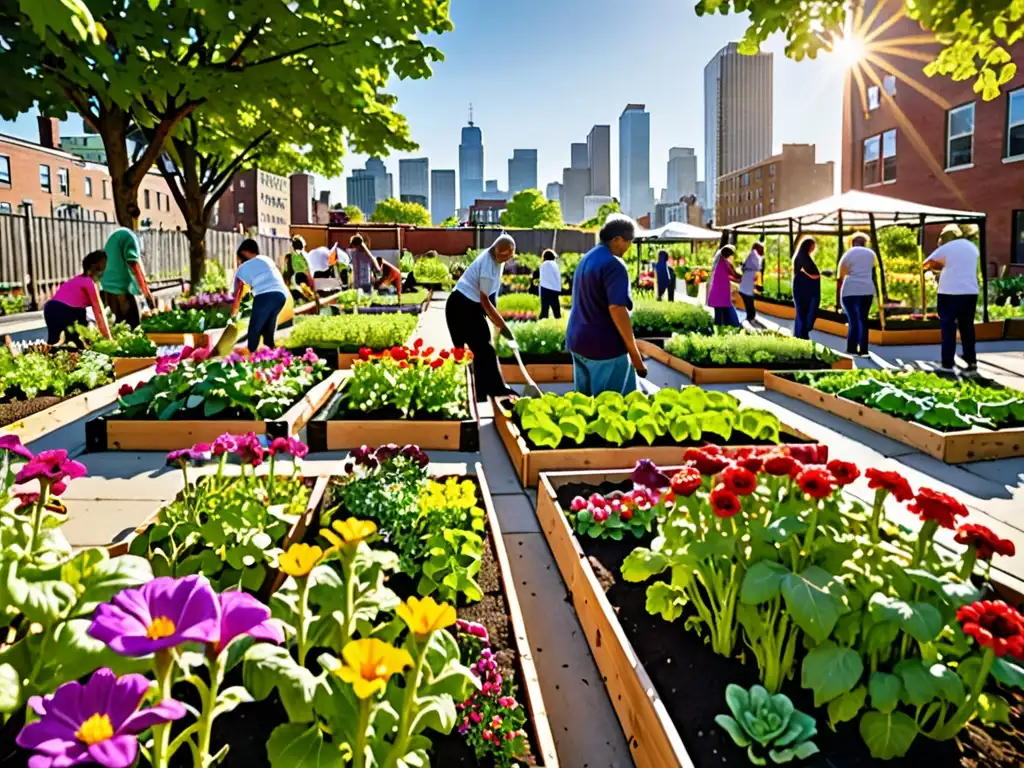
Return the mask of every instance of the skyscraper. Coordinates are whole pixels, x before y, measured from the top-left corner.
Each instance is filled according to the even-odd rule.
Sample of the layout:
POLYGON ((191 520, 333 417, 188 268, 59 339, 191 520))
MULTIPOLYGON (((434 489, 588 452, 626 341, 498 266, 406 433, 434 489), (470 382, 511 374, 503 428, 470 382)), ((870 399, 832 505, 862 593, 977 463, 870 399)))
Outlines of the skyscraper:
POLYGON ((589 160, 588 145, 582 142, 578 143, 571 143, 571 158, 570 167, 574 169, 589 169, 589 160))
POLYGON ((439 224, 446 219, 454 215, 456 211, 456 172, 452 170, 432 170, 431 175, 431 188, 430 192, 431 204, 431 216, 433 224, 439 224))
POLYGON ((620 204, 624 212, 635 218, 651 212, 653 208, 653 196, 650 186, 650 117, 643 104, 628 104, 619 118, 620 188, 620 204))
POLYGON ((417 203, 425 207, 429 207, 429 162, 427 158, 416 158, 414 159, 400 159, 399 164, 400 188, 400 201, 417 203))
MULTIPOLYGON (((365 164, 366 171, 374 177, 375 181, 375 201, 377 202, 394 197, 393 184, 393 178, 392 174, 388 172, 382 160, 378 158, 368 158, 365 164)), ((368 216, 373 213, 372 209, 369 211, 363 211, 368 216)))
POLYGON ((508 170, 509 186, 508 193, 510 197, 522 190, 537 188, 537 149, 514 149, 513 157, 508 160, 508 170))
POLYGON ((563 185, 559 182, 550 182, 546 186, 545 196, 547 200, 559 202, 561 205, 563 185))
POLYGON ((590 194, 595 195, 611 196, 610 171, 610 125, 594 125, 587 138, 588 158, 588 163, 590 170, 590 194))
POLYGON ((460 207, 467 208, 480 198, 483 191, 484 161, 484 150, 482 142, 482 133, 479 127, 475 126, 472 119, 472 107, 470 107, 470 117, 468 126, 462 128, 459 152, 460 207))
POLYGON ((751 56, 740 54, 737 43, 730 43, 717 53, 705 67, 704 97, 705 101, 705 178, 710 209, 716 208, 718 178, 741 168, 755 164, 771 155, 773 138, 773 54, 764 52, 751 56))
POLYGON ((584 198, 589 194, 590 174, 588 166, 580 168, 564 168, 561 195, 561 202, 563 221, 568 224, 577 224, 584 220, 584 198))
POLYGON ((375 177, 365 169, 354 169, 352 173, 346 180, 346 197, 348 205, 354 205, 359 208, 367 218, 372 214, 376 206, 375 177))
POLYGON ((669 152, 669 158, 667 168, 667 183, 664 203, 677 203, 681 197, 696 195, 697 175, 697 159, 693 148, 683 147, 672 147, 669 152))

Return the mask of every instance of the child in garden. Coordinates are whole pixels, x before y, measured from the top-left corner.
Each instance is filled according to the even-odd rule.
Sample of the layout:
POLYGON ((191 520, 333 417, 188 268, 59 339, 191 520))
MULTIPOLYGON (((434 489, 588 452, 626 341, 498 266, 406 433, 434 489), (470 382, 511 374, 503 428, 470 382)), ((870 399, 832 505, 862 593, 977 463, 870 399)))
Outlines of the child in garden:
POLYGON ((88 254, 82 261, 82 273, 63 283, 51 299, 44 304, 43 312, 48 334, 47 343, 53 345, 59 343, 63 334, 65 342, 71 342, 71 327, 77 323, 87 325, 86 309, 91 307, 99 329, 105 338, 110 339, 111 335, 100 300, 97 283, 101 278, 106 267, 107 257, 105 251, 95 251, 88 254))

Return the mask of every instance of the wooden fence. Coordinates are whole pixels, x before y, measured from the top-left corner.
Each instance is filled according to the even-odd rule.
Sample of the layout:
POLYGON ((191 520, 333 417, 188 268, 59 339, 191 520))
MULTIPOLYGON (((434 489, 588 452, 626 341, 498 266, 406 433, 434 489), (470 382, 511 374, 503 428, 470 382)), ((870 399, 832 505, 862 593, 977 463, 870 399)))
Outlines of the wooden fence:
MULTIPOLYGON (((118 228, 118 224, 62 218, 38 217, 29 212, 23 213, 0 214, 0 282, 22 286, 37 308, 54 293, 60 284, 80 272, 82 260, 89 252, 102 249, 109 235, 118 228)), ((147 229, 139 233, 143 264, 148 279, 152 281, 187 279, 189 272, 188 242, 185 233, 180 231, 147 229)), ((206 236, 207 258, 221 263, 229 274, 234 270, 237 246, 243 236, 234 232, 208 231, 206 236)), ((273 257, 280 265, 291 246, 288 238, 259 235, 261 253, 273 257)))

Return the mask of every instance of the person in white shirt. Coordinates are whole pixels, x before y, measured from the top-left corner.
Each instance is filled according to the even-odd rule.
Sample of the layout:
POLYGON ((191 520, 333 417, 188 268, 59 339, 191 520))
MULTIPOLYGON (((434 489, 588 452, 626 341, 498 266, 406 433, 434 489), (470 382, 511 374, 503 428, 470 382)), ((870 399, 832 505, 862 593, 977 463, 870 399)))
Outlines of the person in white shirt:
POLYGON ((562 283, 560 270, 557 263, 557 254, 551 249, 546 249, 541 254, 542 262, 540 268, 540 283, 539 290, 541 306, 540 319, 545 319, 550 311, 556 319, 561 317, 560 304, 560 298, 562 290, 562 283))
POLYGON ((237 253, 239 266, 235 273, 234 299, 231 312, 232 319, 238 314, 244 286, 248 285, 254 297, 248 328, 247 342, 250 352, 255 352, 261 340, 267 347, 273 347, 279 314, 290 296, 287 286, 279 269, 271 258, 259 255, 259 245, 254 239, 246 239, 239 245, 237 253))
POLYGON ((867 356, 869 340, 868 316, 875 293, 874 271, 877 255, 868 246, 868 236, 862 233, 855 233, 851 238, 851 248, 844 253, 838 264, 838 290, 842 307, 847 319, 848 328, 847 341, 847 354, 867 356))
POLYGON ((958 330, 962 347, 962 356, 969 371, 977 370, 977 364, 974 321, 979 290, 978 273, 979 251, 957 224, 947 224, 939 235, 939 246, 923 263, 923 270, 939 271, 937 305, 941 331, 941 348, 942 368, 950 372, 954 368, 957 336, 958 330))
POLYGON ((760 322, 756 320, 755 291, 755 283, 757 275, 761 270, 764 251, 764 243, 756 242, 743 263, 741 269, 741 278, 739 284, 738 291, 744 304, 746 315, 746 321, 755 328, 761 327, 760 322))
POLYGON ((504 266, 515 254, 515 240, 509 235, 503 232, 490 247, 481 252, 460 277, 445 304, 446 322, 454 347, 468 346, 472 353, 478 400, 485 400, 489 395, 500 396, 514 393, 504 382, 492 342, 488 318, 508 340, 514 336, 495 307, 504 266))

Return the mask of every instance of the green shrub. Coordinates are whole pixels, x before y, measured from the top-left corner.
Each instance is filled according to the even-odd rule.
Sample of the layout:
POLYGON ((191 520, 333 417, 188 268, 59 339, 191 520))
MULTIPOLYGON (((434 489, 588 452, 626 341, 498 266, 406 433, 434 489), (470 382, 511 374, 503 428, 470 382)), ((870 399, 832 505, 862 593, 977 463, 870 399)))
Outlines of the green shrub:
POLYGON ((446 283, 451 280, 451 275, 447 266, 440 259, 433 257, 421 257, 414 262, 412 270, 415 278, 418 283, 446 283))
POLYGON ((73 327, 72 331, 77 334, 83 345, 95 352, 112 357, 134 358, 139 357, 152 357, 156 355, 157 345, 150 341, 143 328, 132 329, 126 323, 113 323, 110 327, 112 339, 107 339, 103 337, 98 327, 78 324, 73 327))
POLYGON ((309 347, 336 348, 341 352, 356 352, 362 347, 378 350, 406 344, 417 326, 417 317, 411 314, 396 313, 385 315, 352 315, 296 317, 296 325, 282 345, 291 349, 303 349, 309 347))
POLYGON ((713 317, 702 307, 683 302, 658 302, 647 299, 635 301, 631 320, 635 335, 642 337, 670 336, 673 332, 708 333, 714 332, 713 317))
POLYGON ((538 296, 531 294, 518 293, 514 294, 503 294, 498 297, 497 304, 497 309, 501 312, 531 312, 538 313, 540 310, 540 300, 538 296))
POLYGON ((745 366, 814 363, 830 364, 840 358, 831 349, 807 340, 799 339, 779 333, 766 332, 758 333, 743 330, 721 329, 713 336, 698 334, 674 334, 665 345, 665 349, 669 354, 700 367, 715 366, 745 366))
MULTIPOLYGON (((550 318, 543 320, 524 322, 514 322, 508 323, 523 355, 566 354, 565 341, 567 318, 557 319, 550 318)), ((504 337, 499 336, 496 345, 496 350, 499 357, 512 357, 513 353, 504 337)))

